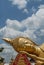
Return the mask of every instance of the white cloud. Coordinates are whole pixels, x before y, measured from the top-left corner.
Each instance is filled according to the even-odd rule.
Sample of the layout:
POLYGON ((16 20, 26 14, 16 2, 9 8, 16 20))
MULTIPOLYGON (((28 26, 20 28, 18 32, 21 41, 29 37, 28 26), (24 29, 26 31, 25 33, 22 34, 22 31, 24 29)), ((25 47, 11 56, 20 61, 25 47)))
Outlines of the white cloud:
POLYGON ((17 5, 19 9, 25 8, 27 4, 27 1, 29 0, 10 0, 8 1, 12 1, 12 2, 13 5, 17 5))
POLYGON ((10 53, 15 50, 12 48, 13 47, 5 43, 1 43, 3 44, 0 44, 0 47, 3 47, 4 48, 3 52, 6 53, 10 53))
POLYGON ((33 6, 32 8, 32 12, 35 13, 37 9, 33 6))
POLYGON ((15 58, 17 54, 17 52, 13 50, 15 49, 11 48, 13 47, 7 44, 4 43, 0 44, 0 47, 3 47, 4 48, 3 52, 0 53, 0 56, 6 59, 4 61, 8 63, 9 63, 11 58, 15 58))
POLYGON ((26 9, 25 8, 23 12, 28 14, 30 12, 26 9))
POLYGON ((43 9, 41 8, 36 14, 39 18, 44 19, 44 7, 43 9))
MULTIPOLYGON (((36 2, 41 2, 43 0, 8 0, 12 2, 12 5, 15 5, 19 8, 17 9, 22 9, 24 13, 27 13, 28 15, 29 12, 27 8, 28 1, 29 2, 33 2, 31 1, 36 2)), ((35 13, 36 9, 32 7, 33 12, 35 13)))
MULTIPOLYGON (((35 41, 40 42, 41 42, 41 36, 44 36, 44 9, 42 8, 41 8, 35 13, 37 14, 34 14, 30 17, 26 18, 26 19, 21 21, 21 22, 17 20, 13 20, 7 19, 6 21, 6 25, 2 28, 0 30, 0 37, 8 37, 13 38, 17 36, 24 36, 25 38, 25 36, 30 38, 35 41), (41 31, 38 30, 39 28, 40 30, 41 31)), ((0 46, 3 46, 5 48, 3 52, 4 56, 5 57, 7 58, 11 56, 12 58, 12 56, 15 57, 17 53, 13 51, 15 50, 12 50, 12 47, 8 45, 4 44, 0 44, 0 46), (10 53, 12 54, 7 54, 7 57, 4 53, 10 53), (9 50, 9 51, 8 52, 8 50, 9 50)), ((1 55, 3 56, 2 53, 1 55)), ((7 59, 7 61, 8 61, 8 60, 7 59)))
POLYGON ((21 21, 16 20, 12 20, 8 19, 7 18, 5 27, 1 28, 0 31, 0 37, 9 37, 13 38, 17 36, 21 36, 28 37, 35 41, 39 40, 40 38, 36 36, 38 35, 39 37, 42 32, 39 31, 38 33, 38 30, 37 32, 38 29, 42 30, 43 29, 44 31, 44 9, 40 8, 36 13, 37 14, 33 14, 32 16, 25 19, 20 22, 21 21), (39 33, 40 32, 40 35, 39 33))
POLYGON ((44 9, 44 5, 40 5, 39 8, 44 9))

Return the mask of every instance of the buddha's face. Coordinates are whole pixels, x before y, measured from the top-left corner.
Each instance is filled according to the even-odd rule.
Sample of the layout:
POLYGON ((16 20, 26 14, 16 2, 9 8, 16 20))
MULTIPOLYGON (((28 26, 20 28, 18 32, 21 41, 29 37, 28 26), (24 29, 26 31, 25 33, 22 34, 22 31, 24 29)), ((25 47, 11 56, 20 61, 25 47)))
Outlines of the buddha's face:
POLYGON ((35 49, 33 45, 33 42, 29 40, 24 38, 20 38, 19 41, 19 45, 21 46, 22 50, 24 49, 29 52, 31 52, 35 51, 35 49), (22 49, 22 47, 23 47, 23 48, 22 49))
POLYGON ((25 38, 20 38, 19 41, 20 44, 29 44, 33 45, 33 42, 32 41, 25 38))
POLYGON ((31 52, 35 51, 33 44, 34 43, 30 40, 26 38, 21 38, 12 40, 7 38, 3 40, 5 40, 5 41, 12 45, 15 50, 18 51, 25 51, 23 50, 31 52))

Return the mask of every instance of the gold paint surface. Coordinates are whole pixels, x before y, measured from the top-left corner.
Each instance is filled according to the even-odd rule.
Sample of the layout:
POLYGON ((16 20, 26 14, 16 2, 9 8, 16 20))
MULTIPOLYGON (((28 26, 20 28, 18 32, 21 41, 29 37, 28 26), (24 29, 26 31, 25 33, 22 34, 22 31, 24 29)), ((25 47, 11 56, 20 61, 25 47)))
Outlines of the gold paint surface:
MULTIPOLYGON (((2 40, 5 40, 7 42, 11 45, 12 45, 12 46, 14 49, 15 50, 18 52, 24 51, 24 54, 26 51, 26 54, 30 55, 28 56, 34 59, 36 60, 34 61, 38 60, 42 62, 44 62, 44 50, 43 52, 44 48, 44 44, 39 46, 40 45, 38 45, 34 42, 28 38, 24 37, 18 37, 14 39, 8 39, 6 38, 2 40)), ((20 62, 20 61, 19 60, 19 62, 20 62)))

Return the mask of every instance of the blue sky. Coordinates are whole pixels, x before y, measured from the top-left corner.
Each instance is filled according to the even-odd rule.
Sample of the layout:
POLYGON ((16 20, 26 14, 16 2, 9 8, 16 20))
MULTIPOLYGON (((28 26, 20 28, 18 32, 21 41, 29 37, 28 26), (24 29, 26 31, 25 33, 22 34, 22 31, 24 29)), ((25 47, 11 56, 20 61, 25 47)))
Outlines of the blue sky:
POLYGON ((12 1, 6 0, 0 0, 0 28, 4 26, 5 25, 5 21, 9 18, 9 19, 13 19, 14 20, 15 19, 20 21, 24 19, 25 19, 30 16, 34 13, 36 13, 36 12, 39 8, 38 7, 43 4, 44 4, 44 0, 29 0, 26 5, 27 10, 28 8, 29 13, 28 14, 24 12, 23 13, 23 8, 19 9, 17 4, 15 5, 16 4, 12 5, 12 1), (35 12, 34 12, 32 8, 36 9, 35 10, 35 12))
MULTIPOLYGON (((31 39, 38 44, 44 43, 44 0, 0 0, 0 38, 9 37, 10 38, 14 38, 20 36, 27 37, 31 39)), ((5 48, 6 45, 4 41, 0 40, 0 44, 1 42, 2 44, 3 42, 2 47, 3 45, 4 44, 5 45, 4 48, 5 48)), ((6 50, 8 50, 7 48, 6 50)), ((5 51, 4 52, 5 54, 5 51)))
MULTIPOLYGON (((4 28, 4 26, 8 25, 8 24, 6 24, 6 22, 9 18, 10 20, 17 20, 17 21, 21 22, 29 17, 32 17, 33 14, 36 15, 37 12, 39 11, 40 9, 42 9, 42 8, 44 9, 43 6, 44 6, 44 0, 21 0, 21 1, 20 0, 0 0, 0 29, 2 29, 2 26, 4 28), (22 2, 21 1, 22 1, 22 2), (40 7, 41 7, 41 8, 40 7)), ((23 27, 21 31, 24 32, 25 30, 24 29, 26 29, 25 27, 24 28, 23 27), (23 31, 24 30, 24 31, 23 31)), ((37 31, 40 32, 40 29, 38 28, 37 31)), ((38 41, 40 43, 40 42, 42 43, 41 41, 44 40, 43 38, 41 41, 38 41)), ((0 35, 2 35, 3 38, 3 34, 1 32, 0 35)), ((36 31, 34 34, 36 34, 37 37, 36 31)), ((41 37, 38 35, 38 37, 41 37)), ((6 33, 3 31, 4 33, 6 33)), ((14 27, 16 27, 14 26, 14 27)), ((15 21, 14 21, 15 22, 15 21)), ((11 22, 10 22, 11 23, 11 22)), ((15 24, 15 23, 14 23, 15 24)), ((17 23, 16 23, 17 24, 17 23)), ((17 25, 16 25, 17 26, 17 25)), ((42 26, 41 26, 42 27, 42 26)), ((44 37, 43 37, 44 38, 44 37)), ((38 40, 39 40, 39 39, 38 40)))

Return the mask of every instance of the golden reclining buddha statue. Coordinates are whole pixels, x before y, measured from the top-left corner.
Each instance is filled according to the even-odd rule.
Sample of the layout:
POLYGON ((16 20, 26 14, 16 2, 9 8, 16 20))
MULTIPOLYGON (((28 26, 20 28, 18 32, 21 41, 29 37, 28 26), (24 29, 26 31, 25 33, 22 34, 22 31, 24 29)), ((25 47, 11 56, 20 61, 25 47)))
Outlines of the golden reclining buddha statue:
POLYGON ((35 65, 44 65, 44 43, 41 45, 40 46, 38 45, 34 42, 28 38, 24 37, 18 37, 14 39, 7 38, 3 38, 3 40, 7 42, 11 45, 13 46, 11 47, 15 48, 13 49, 20 53, 24 53, 28 55, 27 56, 35 60, 35 65))

